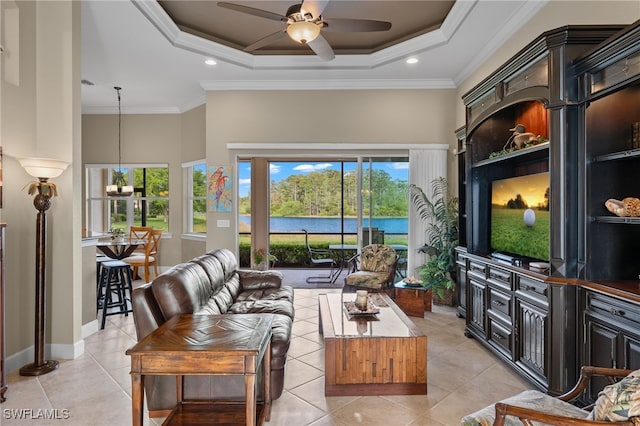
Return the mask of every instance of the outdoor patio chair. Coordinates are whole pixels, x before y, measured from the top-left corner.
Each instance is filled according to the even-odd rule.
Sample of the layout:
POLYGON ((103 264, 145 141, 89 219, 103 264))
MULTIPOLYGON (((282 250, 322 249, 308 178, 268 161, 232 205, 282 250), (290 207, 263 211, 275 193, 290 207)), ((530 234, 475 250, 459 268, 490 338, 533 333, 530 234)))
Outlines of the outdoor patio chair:
POLYGON ((309 256, 309 261, 311 266, 316 267, 329 268, 329 275, 325 276, 311 276, 306 278, 306 283, 318 283, 333 284, 337 278, 340 272, 339 265, 333 257, 333 252, 327 249, 311 248, 309 240, 309 234, 306 229, 302 229, 305 234, 305 241, 309 256))
POLYGON ((351 267, 352 272, 345 277, 345 288, 359 288, 376 291, 386 290, 392 285, 395 276, 398 260, 398 256, 395 250, 391 246, 380 244, 373 244, 363 247, 361 252, 350 259, 351 267))

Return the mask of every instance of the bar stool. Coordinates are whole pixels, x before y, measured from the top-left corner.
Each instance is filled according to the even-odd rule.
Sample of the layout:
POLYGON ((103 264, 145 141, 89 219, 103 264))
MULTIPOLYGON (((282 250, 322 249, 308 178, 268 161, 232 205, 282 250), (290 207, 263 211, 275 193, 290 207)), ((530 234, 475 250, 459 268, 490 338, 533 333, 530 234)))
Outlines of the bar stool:
POLYGON ((97 307, 102 309, 101 321, 101 325, 100 329, 104 329, 107 315, 112 315, 125 314, 127 317, 129 312, 132 312, 131 304, 132 284, 132 275, 131 268, 127 263, 117 260, 101 262, 100 280, 97 293, 97 307), (127 290, 129 294, 127 297, 127 290))
POLYGON ((102 263, 107 262, 114 260, 114 259, 108 257, 108 256, 100 254, 96 254, 96 287, 99 292, 100 290, 101 277, 102 267, 102 263))

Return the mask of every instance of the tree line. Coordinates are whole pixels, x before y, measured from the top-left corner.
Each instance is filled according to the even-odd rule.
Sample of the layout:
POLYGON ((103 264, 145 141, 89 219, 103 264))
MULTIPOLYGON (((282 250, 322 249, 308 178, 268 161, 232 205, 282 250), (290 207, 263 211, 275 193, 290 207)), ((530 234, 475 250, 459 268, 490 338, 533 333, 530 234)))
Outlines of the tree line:
MULTIPOLYGON (((346 216, 355 216, 357 212, 358 193, 357 188, 357 176, 355 172, 345 173, 343 178, 341 172, 334 170, 325 170, 302 174, 294 174, 278 182, 270 181, 270 215, 275 217, 320 216, 335 217, 341 215, 341 208, 346 216)), ((379 217, 406 217, 408 209, 408 182, 400 180, 395 180, 386 172, 382 170, 373 170, 370 179, 368 175, 363 180, 363 215, 369 215, 369 209, 373 209, 372 215, 379 217), (369 203, 369 192, 373 193, 371 205, 369 203)), ((239 198, 239 214, 250 214, 250 195, 239 198)))

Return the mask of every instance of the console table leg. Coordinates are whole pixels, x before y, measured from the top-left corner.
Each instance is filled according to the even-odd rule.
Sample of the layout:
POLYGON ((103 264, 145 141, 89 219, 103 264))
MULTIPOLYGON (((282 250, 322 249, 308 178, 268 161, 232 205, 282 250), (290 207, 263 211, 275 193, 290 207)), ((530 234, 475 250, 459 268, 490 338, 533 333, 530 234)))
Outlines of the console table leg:
POLYGON ((144 397, 144 380, 142 375, 135 373, 131 373, 132 381, 132 422, 133 426, 143 426, 144 414, 143 415, 144 397))
POLYGON ((256 426, 256 377, 255 373, 245 375, 246 406, 245 417, 246 415, 246 426, 256 426))
POLYGON ((263 357, 263 361, 262 366, 263 370, 264 390, 263 388, 264 406, 264 417, 265 421, 270 421, 271 403, 271 370, 271 341, 269 341, 263 357))

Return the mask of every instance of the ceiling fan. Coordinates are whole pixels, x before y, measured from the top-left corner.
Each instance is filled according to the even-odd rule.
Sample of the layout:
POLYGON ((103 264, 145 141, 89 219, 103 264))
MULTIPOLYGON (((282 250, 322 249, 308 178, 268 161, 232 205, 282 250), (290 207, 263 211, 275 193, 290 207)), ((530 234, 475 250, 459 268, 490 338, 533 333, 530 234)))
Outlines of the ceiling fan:
POLYGON ((302 3, 290 6, 285 15, 229 2, 217 2, 218 6, 232 10, 272 20, 285 22, 287 26, 283 29, 268 35, 248 46, 243 50, 250 52, 270 44, 288 35, 294 41, 307 45, 321 58, 328 61, 334 59, 335 55, 330 45, 320 33, 321 30, 345 32, 358 32, 387 31, 392 27, 390 22, 374 20, 341 18, 330 18, 326 19, 321 15, 330 0, 303 0, 302 3))

